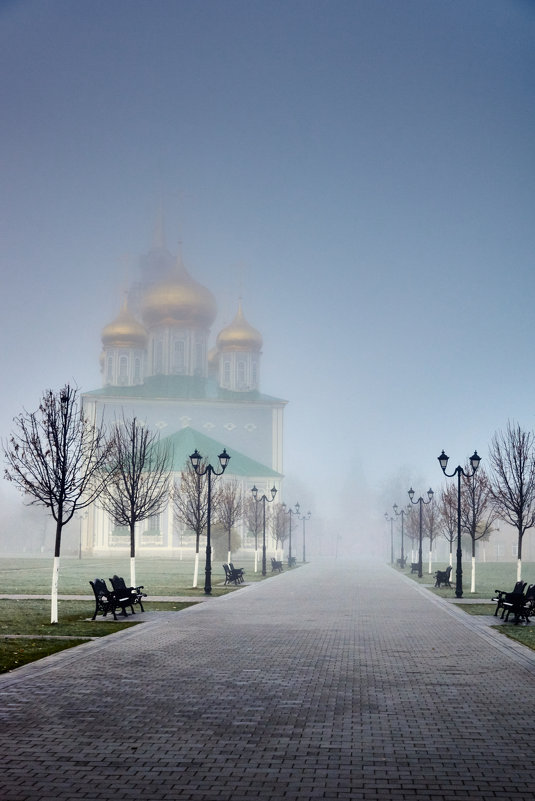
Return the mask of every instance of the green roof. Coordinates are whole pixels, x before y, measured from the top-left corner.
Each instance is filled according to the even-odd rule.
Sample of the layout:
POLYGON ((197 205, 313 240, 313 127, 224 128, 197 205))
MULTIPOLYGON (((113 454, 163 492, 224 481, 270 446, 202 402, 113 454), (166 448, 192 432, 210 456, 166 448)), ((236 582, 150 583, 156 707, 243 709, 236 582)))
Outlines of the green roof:
POLYGON ((235 392, 221 388, 213 378, 206 378, 199 376, 158 375, 146 378, 143 384, 132 386, 108 386, 83 393, 84 395, 111 399, 122 398, 126 400, 143 399, 152 400, 156 399, 205 400, 277 404, 286 404, 287 401, 271 396, 262 394, 256 390, 244 392, 235 392))
POLYGON ((190 463, 190 455, 196 450, 215 468, 219 471, 220 467, 218 456, 225 447, 231 459, 227 468, 227 474, 236 476, 251 477, 282 478, 282 474, 213 439, 206 435, 201 433, 190 427, 186 427, 160 440, 160 445, 169 446, 173 454, 173 471, 178 472, 185 470, 190 463))

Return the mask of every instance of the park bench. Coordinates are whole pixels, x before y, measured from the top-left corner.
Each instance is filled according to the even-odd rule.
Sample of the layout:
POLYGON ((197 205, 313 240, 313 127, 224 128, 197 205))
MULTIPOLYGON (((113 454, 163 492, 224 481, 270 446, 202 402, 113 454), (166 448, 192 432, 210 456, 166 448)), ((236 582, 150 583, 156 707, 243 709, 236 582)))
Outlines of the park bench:
POLYGON ((226 585, 232 583, 236 585, 242 581, 243 581, 243 576, 240 580, 239 572, 231 568, 230 565, 225 563, 223 566, 225 573, 225 580, 224 584, 226 585))
POLYGON ((272 570, 272 572, 282 572, 283 570, 283 565, 282 561, 271 558, 272 570))
POLYGON ((505 613, 504 604, 505 600, 509 601, 511 596, 516 595, 522 595, 527 583, 527 582, 518 581, 516 582, 512 591, 499 590, 495 589, 495 595, 492 599, 497 605, 493 616, 497 616, 499 610, 502 609, 501 618, 503 619, 505 613))
POLYGON ((434 575, 435 575, 435 587, 439 588, 442 584, 451 588, 450 577, 452 569, 451 565, 444 571, 437 570, 434 575))
POLYGON ((127 587, 124 578, 116 575, 109 579, 115 593, 124 597, 129 596, 132 602, 131 606, 132 610, 132 614, 135 614, 133 605, 137 604, 141 607, 141 612, 144 612, 144 608, 142 602, 142 598, 146 598, 147 594, 143 592, 144 586, 142 585, 135 587, 127 587))
POLYGON ((288 567, 295 567, 296 565, 296 557, 294 556, 288 558, 288 567))
POLYGON ((95 581, 91 581, 89 582, 93 590, 95 598, 95 611, 91 620, 95 620, 98 613, 101 612, 105 618, 110 611, 113 615, 114 620, 117 620, 116 611, 118 605, 114 590, 110 591, 106 585, 104 579, 95 578, 95 581))
POLYGON ((419 573, 419 564, 418 562, 416 563, 411 563, 411 574, 414 573, 419 573))
POLYGON ((514 624, 517 625, 522 619, 529 624, 529 617, 535 613, 535 585, 529 585, 525 595, 523 592, 507 594, 503 602, 502 618, 508 623, 510 614, 514 614, 514 624))
POLYGON ((406 557, 402 558, 404 559, 398 558, 396 561, 397 564, 400 569, 404 569, 405 567, 406 561, 406 557))
POLYGON ((236 568, 232 562, 230 562, 229 565, 230 570, 234 572, 238 577, 238 582, 243 584, 244 580, 244 576, 245 570, 242 568, 236 568))

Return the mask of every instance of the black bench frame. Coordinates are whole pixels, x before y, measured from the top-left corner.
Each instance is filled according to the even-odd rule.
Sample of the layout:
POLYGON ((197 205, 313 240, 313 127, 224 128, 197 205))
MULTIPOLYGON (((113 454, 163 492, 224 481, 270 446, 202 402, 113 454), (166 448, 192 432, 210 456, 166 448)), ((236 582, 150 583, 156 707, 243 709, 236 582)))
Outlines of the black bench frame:
POLYGON ((434 575, 435 575, 435 587, 440 588, 441 584, 451 588, 450 578, 452 570, 452 566, 448 566, 445 571, 441 571, 437 570, 434 575))
POLYGON ((282 572, 283 570, 283 562, 272 557, 271 559, 272 571, 273 572, 282 572))
POLYGON ((142 598, 146 598, 147 594, 142 592, 145 586, 141 585, 137 587, 127 587, 124 578, 116 575, 109 579, 115 593, 119 596, 123 598, 129 597, 131 601, 132 614, 135 614, 134 605, 139 605, 143 613, 144 609, 142 602, 142 598))
POLYGON ((100 611, 105 618, 110 611, 113 615, 114 620, 117 620, 116 611, 118 606, 114 591, 109 590, 104 579, 97 578, 93 581, 89 581, 94 593, 95 599, 95 611, 91 619, 94 620, 100 611))
POLYGON ((245 570, 242 568, 236 568, 232 562, 230 562, 229 565, 230 570, 237 575, 238 579, 238 583, 243 583, 244 581, 244 576, 245 570))
POLYGON ((511 596, 518 595, 522 596, 527 583, 525 582, 520 581, 516 582, 512 591, 497 590, 496 588, 495 593, 496 596, 491 599, 498 604, 497 605, 493 616, 497 616, 500 609, 502 610, 501 619, 503 619, 505 613, 504 602, 511 602, 511 596))
POLYGON ((233 569, 229 564, 225 563, 223 566, 225 573, 225 580, 224 585, 232 583, 236 585, 243 582, 243 570, 240 575, 240 570, 233 569))
POLYGON ((529 624, 529 617, 535 613, 535 585, 530 585, 525 593, 508 593, 504 599, 502 604, 503 608, 502 614, 502 618, 506 622, 508 622, 510 614, 514 614, 514 624, 517 626, 522 619, 529 624))

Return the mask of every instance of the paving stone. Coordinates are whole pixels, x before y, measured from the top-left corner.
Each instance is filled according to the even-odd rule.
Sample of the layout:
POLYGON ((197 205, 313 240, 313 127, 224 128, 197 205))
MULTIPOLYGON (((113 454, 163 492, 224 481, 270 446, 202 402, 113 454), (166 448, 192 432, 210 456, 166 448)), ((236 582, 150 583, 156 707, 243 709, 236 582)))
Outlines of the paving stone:
POLYGON ((144 624, 63 652, 0 677, 0 748, 3 756, 0 784, 1 801, 68 801, 120 796, 123 801, 151 798, 160 801, 249 801, 255 799, 370 801, 476 801, 531 794, 535 778, 527 734, 531 729, 535 704, 535 654, 503 637, 488 626, 383 565, 333 563, 308 565, 176 613, 164 612, 148 616, 144 624), (500 732, 507 738, 507 749, 500 746, 500 732))

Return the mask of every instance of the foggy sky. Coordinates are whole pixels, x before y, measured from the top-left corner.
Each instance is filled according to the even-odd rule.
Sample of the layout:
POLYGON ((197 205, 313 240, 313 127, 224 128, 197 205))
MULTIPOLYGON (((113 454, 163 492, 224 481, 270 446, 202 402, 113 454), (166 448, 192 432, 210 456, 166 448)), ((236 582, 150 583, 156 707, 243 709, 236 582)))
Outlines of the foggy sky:
POLYGON ((439 490, 442 476, 436 458, 443 447, 457 466, 477 448, 484 461, 492 434, 512 419, 533 428, 534 166, 535 4, 518 0, 332 0, 209 1, 53 0, 48 3, 21 1, 0 3, 0 49, 2 176, 0 239, 3 392, 0 401, 0 436, 5 437, 22 406, 34 410, 44 389, 75 381, 83 392, 100 386, 100 331, 118 314, 123 286, 135 277, 137 258, 149 249, 159 204, 164 204, 168 248, 175 253, 180 240, 187 270, 215 294, 220 309, 213 336, 234 317, 240 294, 247 319, 264 336, 261 391, 290 400, 285 419, 286 500, 325 518, 382 519, 384 503, 405 503, 392 489, 439 490))

